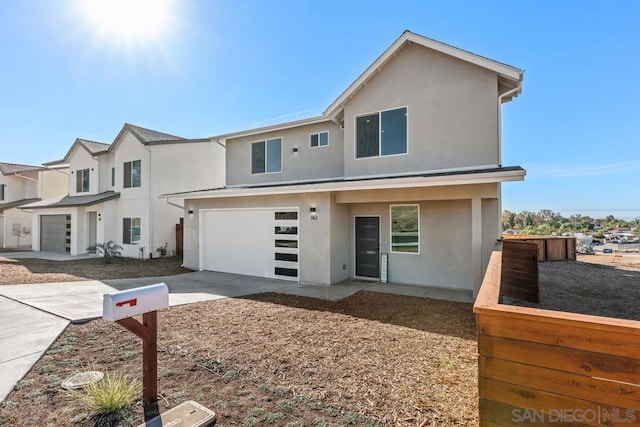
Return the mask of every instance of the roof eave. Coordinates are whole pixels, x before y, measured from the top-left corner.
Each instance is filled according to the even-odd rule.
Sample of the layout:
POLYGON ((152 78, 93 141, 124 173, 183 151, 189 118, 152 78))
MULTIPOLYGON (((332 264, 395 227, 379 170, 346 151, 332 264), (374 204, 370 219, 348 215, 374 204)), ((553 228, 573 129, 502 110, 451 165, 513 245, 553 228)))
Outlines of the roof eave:
POLYGON ((429 38, 407 31, 406 31, 388 48, 346 89, 340 95, 322 114, 327 117, 335 117, 354 94, 369 80, 378 72, 407 44, 414 43, 448 55, 495 72, 501 77, 509 79, 515 82, 522 82, 523 71, 514 67, 481 56, 429 38))
POLYGON ((287 186, 259 187, 227 188, 208 191, 198 191, 161 195, 160 198, 174 198, 178 197, 188 199, 221 198, 229 197, 274 195, 298 193, 308 193, 365 190, 374 190, 461 185, 467 185, 517 181, 523 181, 527 171, 521 168, 511 170, 492 172, 481 172, 465 174, 430 177, 406 177, 382 179, 374 181, 368 179, 360 180, 325 183, 313 183, 287 186))
POLYGON ((317 116, 300 120, 288 122, 262 127, 224 134, 216 135, 209 137, 212 140, 223 140, 248 136, 264 133, 278 131, 308 125, 330 121, 330 118, 323 116, 317 116))

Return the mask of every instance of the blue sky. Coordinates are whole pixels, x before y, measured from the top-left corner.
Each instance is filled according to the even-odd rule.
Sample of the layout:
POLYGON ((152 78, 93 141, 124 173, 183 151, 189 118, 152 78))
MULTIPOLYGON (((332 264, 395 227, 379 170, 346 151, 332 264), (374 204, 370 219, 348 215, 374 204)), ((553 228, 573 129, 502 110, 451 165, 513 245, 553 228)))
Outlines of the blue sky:
MULTIPOLYGON (((0 9, 0 162, 38 164, 63 157, 76 136, 111 143, 125 122, 187 137, 200 137, 318 115, 406 29, 526 70, 522 96, 503 106, 503 165, 521 165, 529 171, 525 182, 503 184, 503 208, 517 211, 548 208, 565 213, 640 217, 640 82, 637 76, 640 60, 640 2, 498 1, 254 1, 158 0, 171 8, 162 32, 127 40, 109 29, 127 30, 118 25, 90 20, 77 0, 3 0, 0 9)), ((128 17, 125 24, 136 29, 144 22, 128 17)))

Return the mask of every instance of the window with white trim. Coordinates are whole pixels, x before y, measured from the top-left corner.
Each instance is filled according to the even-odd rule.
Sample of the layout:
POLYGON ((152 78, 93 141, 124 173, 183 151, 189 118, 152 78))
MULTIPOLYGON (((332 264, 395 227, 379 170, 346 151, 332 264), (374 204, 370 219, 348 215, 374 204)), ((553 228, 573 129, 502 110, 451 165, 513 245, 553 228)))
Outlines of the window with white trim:
POLYGON ((76 170, 76 193, 89 192, 90 190, 90 169, 83 169, 81 170, 76 170))
POLYGON ((360 158, 375 157, 407 153, 407 107, 387 110, 356 117, 356 158, 360 158))
POLYGON ((328 130, 323 132, 319 132, 310 134, 310 148, 321 147, 330 145, 329 144, 329 134, 328 130))
POLYGON ((396 253, 413 253, 417 254, 420 252, 419 247, 420 234, 419 233, 419 205, 391 205, 390 209, 391 213, 391 252, 396 253))
POLYGON ((6 184, 0 184, 0 201, 6 200, 5 199, 5 190, 6 184))
POLYGON ((140 238, 141 222, 140 218, 123 218, 123 244, 140 244, 140 238))
POLYGON ((270 139, 251 143, 251 174, 273 173, 282 171, 282 138, 273 138, 275 139, 270 139))

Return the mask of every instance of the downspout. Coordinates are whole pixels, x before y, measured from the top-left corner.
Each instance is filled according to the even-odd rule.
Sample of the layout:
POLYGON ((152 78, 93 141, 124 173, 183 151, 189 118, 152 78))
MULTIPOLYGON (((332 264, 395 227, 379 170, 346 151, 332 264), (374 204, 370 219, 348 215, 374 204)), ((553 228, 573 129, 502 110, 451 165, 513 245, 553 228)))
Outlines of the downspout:
POLYGON ((166 197, 165 199, 166 203, 172 206, 180 209, 184 211, 185 207, 185 206, 177 204, 178 203, 174 203, 170 201, 169 202, 169 197, 166 197))
POLYGON ((498 166, 501 167, 502 165, 502 148, 501 115, 501 107, 504 98, 512 95, 516 95, 522 90, 523 73, 521 72, 519 76, 518 84, 515 88, 504 93, 498 96, 497 103, 497 125, 498 147, 498 166))
MULTIPOLYGON (((522 90, 523 72, 520 72, 517 86, 513 89, 506 92, 498 96, 497 107, 497 126, 498 148, 498 166, 502 168, 502 140, 501 117, 501 106, 505 97, 518 94, 522 90)), ((502 183, 498 182, 498 222, 498 228, 499 236, 501 236, 503 231, 502 226, 502 194, 501 189, 502 183)))
POLYGON ((149 239, 149 249, 148 247, 149 258, 153 257, 154 250, 153 246, 153 227, 152 208, 151 204, 152 198, 152 184, 153 186, 152 171, 153 166, 152 163, 152 149, 143 143, 143 147, 147 150, 149 154, 148 175, 149 190, 148 197, 147 205, 148 209, 148 222, 147 227, 149 239))

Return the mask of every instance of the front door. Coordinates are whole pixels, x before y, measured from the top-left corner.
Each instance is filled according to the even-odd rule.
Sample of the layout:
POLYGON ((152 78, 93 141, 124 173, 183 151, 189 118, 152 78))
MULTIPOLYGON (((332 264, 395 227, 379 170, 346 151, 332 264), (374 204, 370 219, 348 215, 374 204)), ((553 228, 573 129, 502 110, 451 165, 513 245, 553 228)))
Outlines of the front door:
POLYGON ((97 212, 88 212, 88 246, 92 246, 96 245, 97 241, 97 212))
POLYGON ((355 262, 356 266, 355 270, 356 276, 363 277, 379 278, 380 257, 379 254, 379 217, 355 217, 355 262))

